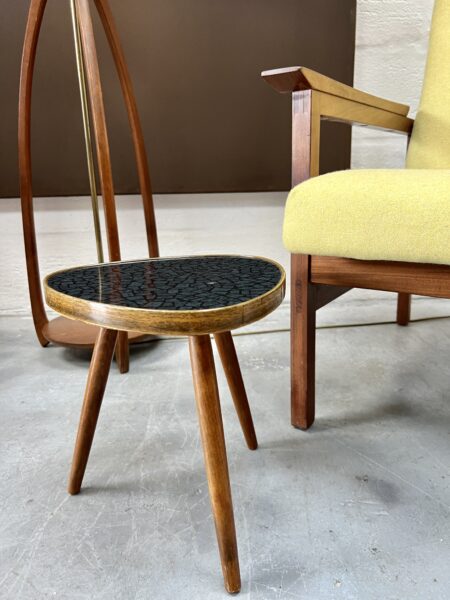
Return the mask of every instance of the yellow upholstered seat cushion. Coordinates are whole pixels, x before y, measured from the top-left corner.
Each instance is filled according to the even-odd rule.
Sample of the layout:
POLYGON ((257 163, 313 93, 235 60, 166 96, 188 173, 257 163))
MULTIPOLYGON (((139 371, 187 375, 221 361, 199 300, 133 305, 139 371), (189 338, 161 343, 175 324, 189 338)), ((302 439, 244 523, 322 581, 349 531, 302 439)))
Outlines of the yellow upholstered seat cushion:
POLYGON ((292 189, 288 197, 285 213, 283 240, 286 247, 290 252, 371 260, 382 260, 450 264, 450 170, 401 169, 397 170, 378 170, 372 169, 335 172, 310 179, 292 189))

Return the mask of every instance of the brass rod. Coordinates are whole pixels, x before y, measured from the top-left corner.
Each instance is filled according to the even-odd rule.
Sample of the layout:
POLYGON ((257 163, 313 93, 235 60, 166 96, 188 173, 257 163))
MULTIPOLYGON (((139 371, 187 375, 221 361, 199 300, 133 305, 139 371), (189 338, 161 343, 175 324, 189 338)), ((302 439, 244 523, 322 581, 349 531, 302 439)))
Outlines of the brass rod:
POLYGON ((98 196, 96 186, 95 172, 89 113, 83 54, 80 29, 76 11, 75 0, 70 0, 72 22, 79 87, 81 104, 86 154, 91 196, 98 262, 104 263, 104 255, 100 222, 98 196))

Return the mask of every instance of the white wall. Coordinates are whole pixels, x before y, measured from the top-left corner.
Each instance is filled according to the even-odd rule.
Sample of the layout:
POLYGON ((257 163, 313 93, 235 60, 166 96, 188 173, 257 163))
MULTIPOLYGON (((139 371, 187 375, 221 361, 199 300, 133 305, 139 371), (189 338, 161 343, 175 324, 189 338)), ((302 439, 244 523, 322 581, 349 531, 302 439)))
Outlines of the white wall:
MULTIPOLYGON (((432 9, 434 0, 358 0, 355 67, 355 87, 371 93, 410 105, 413 116, 417 110, 423 77, 432 9)), ((372 131, 361 128, 353 128, 353 139, 352 164, 354 168, 375 167, 400 167, 404 166, 405 144, 403 136, 372 131)))

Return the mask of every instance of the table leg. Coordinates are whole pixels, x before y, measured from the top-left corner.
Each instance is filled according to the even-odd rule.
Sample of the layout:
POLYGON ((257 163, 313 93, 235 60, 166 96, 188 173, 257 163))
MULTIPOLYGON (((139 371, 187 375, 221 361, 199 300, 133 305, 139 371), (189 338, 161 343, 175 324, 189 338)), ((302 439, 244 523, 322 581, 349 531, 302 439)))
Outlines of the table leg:
POLYGON ((100 329, 95 345, 91 361, 82 409, 78 430, 69 480, 68 490, 70 494, 77 494, 80 490, 90 451, 105 389, 116 342, 118 335, 117 331, 106 329, 100 329))
POLYGON ((250 409, 242 376, 231 332, 215 333, 214 336, 218 350, 233 400, 248 448, 254 450, 258 448, 257 440, 250 409))
POLYGON ((129 342, 128 333, 125 331, 121 331, 118 333, 118 337, 116 345, 116 359, 120 374, 128 373, 129 369, 129 342))
POLYGON ((206 471, 221 560, 225 586, 228 592, 235 593, 240 590, 240 576, 237 545, 228 468, 222 418, 210 335, 202 335, 189 337, 189 344, 196 400, 203 446, 206 471))

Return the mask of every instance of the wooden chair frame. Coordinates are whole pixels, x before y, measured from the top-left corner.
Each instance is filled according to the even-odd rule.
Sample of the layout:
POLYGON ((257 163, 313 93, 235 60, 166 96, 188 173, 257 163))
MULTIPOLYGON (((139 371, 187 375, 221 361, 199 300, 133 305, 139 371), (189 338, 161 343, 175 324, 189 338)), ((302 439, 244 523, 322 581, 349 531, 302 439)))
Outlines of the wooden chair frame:
MULTIPOLYGON (((31 102, 34 67, 38 40, 47 0, 31 0, 25 34, 21 67, 18 118, 19 167, 22 214, 29 292, 34 323, 37 336, 43 347, 50 342, 60 345, 93 347, 99 328, 60 317, 49 321, 44 306, 39 267, 33 204, 31 149, 31 102)), ((80 33, 88 89, 106 225, 109 259, 114 262, 121 259, 110 154, 101 84, 92 22, 88 0, 75 0, 75 13, 80 33)), ((107 0, 94 0, 108 40, 118 74, 129 120, 136 159, 140 188, 142 197, 149 254, 150 258, 159 256, 158 243, 151 186, 144 140, 131 80, 112 15, 107 0)), ((128 371, 128 344, 126 331, 119 334, 117 354, 120 370, 128 371)), ((130 338, 139 339, 139 334, 131 334, 130 338)))
MULTIPOLYGON (((315 416, 315 357, 316 311, 354 287, 398 292, 397 321, 400 325, 407 325, 410 318, 410 306, 411 294, 417 294, 450 299, 450 267, 445 265, 382 261, 367 261, 338 257, 316 256, 291 254, 291 416, 293 427, 307 429, 313 424, 315 416)), ((367 94, 303 67, 291 67, 263 72, 262 76, 276 91, 292 94, 292 187, 319 173, 320 141, 320 128, 322 119, 377 128, 410 136, 415 121, 407 116, 410 107, 367 94)))

